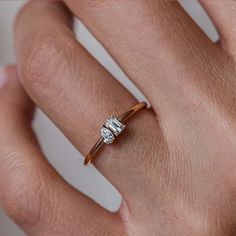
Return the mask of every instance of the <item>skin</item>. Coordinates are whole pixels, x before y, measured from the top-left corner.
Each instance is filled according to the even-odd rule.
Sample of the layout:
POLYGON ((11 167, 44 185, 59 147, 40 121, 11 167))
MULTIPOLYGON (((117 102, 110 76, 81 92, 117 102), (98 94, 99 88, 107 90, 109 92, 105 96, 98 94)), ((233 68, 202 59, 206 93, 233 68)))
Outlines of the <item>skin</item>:
POLYGON ((8 80, 0 92, 0 188, 0 201, 8 215, 30 236, 69 235, 125 235, 129 236, 158 235, 202 235, 236 235, 236 75, 235 69, 236 57, 236 8, 236 1, 201 1, 206 10, 212 18, 219 32, 221 38, 220 45, 212 43, 201 30, 182 9, 177 2, 171 1, 141 0, 137 1, 83 0, 67 0, 63 2, 53 1, 30 1, 20 12, 15 23, 15 43, 19 76, 22 84, 29 97, 49 116, 84 156, 97 139, 97 130, 109 114, 120 114, 136 103, 135 98, 102 67, 76 40, 72 32, 72 14, 76 15, 91 31, 115 59, 124 71, 150 101, 152 109, 140 111, 129 123, 127 132, 118 142, 103 149, 95 165, 123 195, 123 202, 118 212, 110 213, 100 207, 66 183, 47 162, 39 148, 30 126, 33 106, 17 79, 13 68, 7 68, 8 80))

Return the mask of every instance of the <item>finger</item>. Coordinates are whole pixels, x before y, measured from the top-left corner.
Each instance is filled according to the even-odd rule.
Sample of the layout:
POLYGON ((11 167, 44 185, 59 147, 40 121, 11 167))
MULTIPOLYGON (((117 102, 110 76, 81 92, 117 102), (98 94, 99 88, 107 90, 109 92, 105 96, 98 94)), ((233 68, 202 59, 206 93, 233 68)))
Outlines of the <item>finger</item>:
POLYGON ((235 58, 236 58, 236 30, 234 26, 236 22, 236 1, 231 0, 227 1, 215 0, 217 1, 201 0, 202 5, 203 5, 207 12, 211 17, 220 35, 220 40, 221 44, 226 51, 235 58))
POLYGON ((176 112, 183 113, 187 109, 191 109, 194 102, 192 84, 199 83, 206 80, 205 74, 208 74, 211 69, 211 57, 218 57, 221 51, 207 37, 203 32, 183 10, 176 1, 160 1, 152 0, 146 1, 142 0, 138 1, 81 1, 65 0, 68 6, 88 27, 102 43, 118 62, 126 73, 138 86, 148 98, 156 111, 163 119, 175 116, 176 112), (197 77, 197 81, 193 79, 197 77))
POLYGON ((28 235, 93 235, 97 234, 104 235, 108 232, 112 232, 112 226, 114 223, 118 231, 121 230, 119 221, 117 216, 110 214, 68 185, 52 168, 47 162, 40 151, 37 143, 31 129, 31 122, 33 111, 33 105, 26 95, 19 83, 16 76, 16 71, 14 67, 8 67, 0 77, 3 86, 0 91, 0 134, 0 201, 5 210, 14 221, 19 224, 28 235))
MULTIPOLYGON (((21 73, 21 78, 28 92, 36 102, 62 130, 78 149, 85 155, 87 154, 100 136, 99 128, 108 116, 112 114, 118 115, 124 112, 136 103, 134 97, 122 86, 100 65, 87 52, 75 39, 68 25, 68 20, 65 20, 65 11, 58 2, 42 1, 39 2, 33 1, 22 11, 18 19, 16 30, 16 43, 18 63, 21 73), (35 28, 42 30, 35 34, 35 28)), ((154 145, 162 151, 164 147, 160 130, 152 111, 142 111, 139 112, 129 125, 126 133, 119 141, 112 145, 106 145, 100 155, 96 162, 97 165, 103 174, 109 178, 112 182, 131 203, 135 202, 138 198, 137 196, 145 198, 143 188, 147 188, 146 181, 140 173, 144 173, 148 166, 154 169, 153 161, 160 161, 150 151, 154 145), (133 189, 137 182, 142 187, 133 189)))

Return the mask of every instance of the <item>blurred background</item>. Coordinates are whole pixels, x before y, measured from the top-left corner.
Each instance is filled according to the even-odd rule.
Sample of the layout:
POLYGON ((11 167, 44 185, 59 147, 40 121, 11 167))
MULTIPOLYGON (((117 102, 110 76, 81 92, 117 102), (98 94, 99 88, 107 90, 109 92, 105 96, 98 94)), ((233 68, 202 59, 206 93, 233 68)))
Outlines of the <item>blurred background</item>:
MULTIPOLYGON (((83 158, 80 154, 69 142, 64 136, 40 110, 37 110, 34 123, 34 127, 42 147, 49 161, 68 182, 109 210, 114 211, 118 209, 121 200, 121 196, 115 188, 92 166, 86 167, 83 166, 83 158)), ((0 66, 15 62, 13 39, 13 23, 16 13, 25 2, 26 1, 0 0, 0 66)), ((86 47, 88 51, 96 57, 98 61, 102 64, 120 81, 139 99, 143 99, 142 95, 125 76, 124 74, 102 47, 93 37, 85 27, 76 19, 75 26, 75 30, 78 40, 86 47)), ((195 0, 181 0, 179 2, 213 41, 217 40, 218 36, 213 26, 198 2, 195 0)), ((5 214, 0 208, 0 236, 21 236, 25 235, 5 214)), ((129 0, 132 1, 140 1, 138 0, 129 0)))

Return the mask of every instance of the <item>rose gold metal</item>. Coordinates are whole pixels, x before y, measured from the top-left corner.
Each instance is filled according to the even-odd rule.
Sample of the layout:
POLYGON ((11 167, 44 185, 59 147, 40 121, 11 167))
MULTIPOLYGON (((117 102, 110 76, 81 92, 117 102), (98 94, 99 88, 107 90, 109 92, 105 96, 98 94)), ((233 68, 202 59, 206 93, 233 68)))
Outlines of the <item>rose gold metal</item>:
MULTIPOLYGON (((123 122, 121 123, 125 122, 137 112, 143 108, 147 107, 147 103, 145 102, 140 102, 134 106, 124 113, 122 115, 118 116, 119 121, 123 122)), ((86 165, 90 164, 93 160, 95 155, 105 144, 103 141, 103 137, 100 137, 99 139, 88 154, 87 155, 84 161, 85 166, 86 165)))

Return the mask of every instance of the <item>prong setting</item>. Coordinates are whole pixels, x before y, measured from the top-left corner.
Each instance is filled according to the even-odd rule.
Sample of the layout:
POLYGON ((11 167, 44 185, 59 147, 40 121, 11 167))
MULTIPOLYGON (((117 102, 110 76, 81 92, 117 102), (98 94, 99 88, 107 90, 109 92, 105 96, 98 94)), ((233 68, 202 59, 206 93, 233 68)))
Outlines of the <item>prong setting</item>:
POLYGON ((101 135, 103 138, 104 143, 109 144, 110 144, 114 141, 115 137, 113 133, 107 128, 106 127, 102 127, 101 130, 101 135))
POLYGON ((125 127, 125 125, 120 122, 115 116, 111 116, 106 120, 105 125, 105 127, 109 128, 117 137, 124 129, 125 127))
POLYGON ((117 136, 124 130, 125 126, 124 124, 119 121, 119 119, 114 116, 110 116, 106 121, 104 125, 104 126, 101 127, 101 136, 103 137, 104 141, 104 143, 109 144, 111 144, 114 140, 116 136, 117 136))

